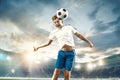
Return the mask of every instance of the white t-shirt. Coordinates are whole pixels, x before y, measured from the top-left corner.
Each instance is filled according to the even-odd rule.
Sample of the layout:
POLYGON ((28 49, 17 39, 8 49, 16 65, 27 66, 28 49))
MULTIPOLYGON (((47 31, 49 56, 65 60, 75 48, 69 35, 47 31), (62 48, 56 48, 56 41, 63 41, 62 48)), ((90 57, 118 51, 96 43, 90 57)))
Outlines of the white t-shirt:
POLYGON ((50 34, 49 37, 49 39, 54 40, 54 38, 57 38, 59 47, 62 48, 64 44, 66 44, 70 46, 74 46, 73 47, 75 46, 73 36, 76 32, 79 32, 76 30, 71 26, 63 26, 62 28, 53 30, 50 34))

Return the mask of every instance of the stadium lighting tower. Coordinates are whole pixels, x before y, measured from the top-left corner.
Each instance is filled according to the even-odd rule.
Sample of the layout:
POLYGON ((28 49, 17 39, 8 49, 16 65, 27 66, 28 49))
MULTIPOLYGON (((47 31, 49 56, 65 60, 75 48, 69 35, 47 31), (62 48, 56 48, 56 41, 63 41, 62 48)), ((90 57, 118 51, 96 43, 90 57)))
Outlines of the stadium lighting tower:
POLYGON ((73 67, 78 70, 81 69, 81 65, 79 64, 77 64, 73 67))
POLYGON ((11 73, 15 74, 13 73, 15 73, 15 69, 11 69, 11 73))
POLYGON ((6 59, 9 61, 11 60, 11 57, 9 56, 8 55, 6 59))
POLYGON ((92 70, 93 68, 93 64, 92 63, 88 63, 87 66, 87 67, 88 70, 92 70))
POLYGON ((103 60, 99 60, 98 63, 99 66, 105 65, 104 64, 103 60))

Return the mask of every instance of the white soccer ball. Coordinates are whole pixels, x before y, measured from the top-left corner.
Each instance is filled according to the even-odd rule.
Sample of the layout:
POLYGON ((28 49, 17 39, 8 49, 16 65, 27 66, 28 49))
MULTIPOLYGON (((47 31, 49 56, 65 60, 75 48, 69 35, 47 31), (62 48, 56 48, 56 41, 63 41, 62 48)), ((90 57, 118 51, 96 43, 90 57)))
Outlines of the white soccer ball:
POLYGON ((61 21, 62 20, 68 17, 68 11, 66 9, 62 8, 58 10, 57 9, 56 16, 57 14, 57 19, 58 17, 61 21))

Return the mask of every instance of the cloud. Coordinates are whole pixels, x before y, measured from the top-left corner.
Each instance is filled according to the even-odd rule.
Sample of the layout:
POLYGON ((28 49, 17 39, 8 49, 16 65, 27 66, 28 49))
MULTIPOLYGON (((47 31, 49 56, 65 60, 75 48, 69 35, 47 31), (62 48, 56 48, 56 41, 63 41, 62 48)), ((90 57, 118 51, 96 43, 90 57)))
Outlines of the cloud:
POLYGON ((101 33, 103 34, 98 34, 91 38, 91 39, 93 42, 95 46, 95 48, 99 50, 100 51, 105 51, 110 48, 115 48, 120 46, 120 44, 119 40, 114 33, 105 33, 107 34, 101 33))
MULTIPOLYGON (((0 26, 1 32, 4 32, 5 30, 9 31, 3 34, 5 35, 0 35, 0 37, 2 37, 4 42, 1 41, 0 45, 1 44, 5 43, 4 45, 8 44, 9 45, 7 46, 11 45, 15 47, 17 42, 19 46, 25 42, 33 42, 36 40, 41 43, 43 40, 43 42, 46 40, 50 30, 53 29, 53 25, 51 20, 51 16, 55 13, 57 9, 63 7, 69 10, 69 15, 68 19, 66 19, 65 23, 72 25, 79 31, 84 33, 85 32, 89 34, 90 33, 92 33, 92 36, 88 37, 94 44, 96 49, 101 52, 105 52, 106 53, 105 51, 110 49, 113 48, 119 47, 120 41, 120 36, 119 38, 120 30, 119 26, 120 24, 120 15, 119 0, 103 0, 105 1, 97 0, 94 1, 90 0, 79 1, 69 0, 60 0, 62 1, 56 0, 24 0, 19 0, 21 1, 15 0, 10 1, 8 0, 0 0, 0 21, 4 22, 4 26, 0 26), (9 38, 10 39, 9 41, 13 43, 9 44, 5 41, 9 38), (6 35, 10 37, 5 38, 6 35), (9 24, 13 24, 11 25, 9 27, 9 24), (4 30, 1 29, 3 28, 4 30)), ((76 41, 77 45, 85 46, 86 48, 86 44, 79 42, 76 41)), ((85 56, 86 55, 80 55, 79 57, 81 58, 85 56)), ((91 56, 91 58, 96 58, 95 56, 91 56)), ((89 53, 87 52, 82 52, 85 53, 89 53)), ((98 53, 97 51, 94 52, 98 53)), ((12 46, 8 47, 10 48, 12 46)))
POLYGON ((60 1, 58 0, 50 0, 52 1, 48 0, 36 0, 39 2, 43 4, 43 3, 47 5, 59 6, 60 5, 60 1))
POLYGON ((59 1, 55 0, 49 1, 51 0, 24 0, 19 0, 21 1, 15 0, 10 1, 8 0, 0 0, 0 30, 1 28, 0 37, 3 39, 0 42, 1 45, 5 45, 0 47, 3 49, 8 50, 8 49, 15 50, 15 48, 18 49, 21 44, 24 44, 24 42, 31 42, 38 41, 38 43, 40 43, 46 40, 48 35, 49 35, 49 30, 51 29, 51 25, 50 23, 51 19, 51 15, 53 15, 55 5, 56 6, 60 6, 59 1), (50 11, 49 14, 49 16, 46 15, 48 15, 48 11, 50 11), (9 44, 7 43, 10 42, 9 44), (51 12, 50 10, 51 8, 51 12))
POLYGON ((95 33, 103 32, 107 30, 109 27, 107 24, 103 24, 105 23, 101 21, 97 21, 95 22, 94 23, 94 27, 91 29, 95 29, 95 33))
MULTIPOLYGON (((50 1, 48 0, 33 0, 35 1, 31 0, 25 0, 27 1, 22 0, 20 1, 14 0, 10 1, 8 0, 1 0, 0 11, 1 12, 0 15, 0 19, 5 20, 9 20, 18 26, 20 29, 25 30, 25 27, 27 31, 28 30, 27 27, 30 28, 34 27, 34 29, 36 25, 35 18, 41 18, 41 20, 44 19, 44 23, 46 19, 47 20, 49 20, 45 18, 49 18, 47 15, 48 13, 44 13, 46 12, 46 7, 48 12, 49 11, 50 11, 49 9, 51 8, 51 12, 49 13, 52 13, 52 14, 49 14, 51 16, 53 15, 53 9, 52 8, 54 8, 56 5, 59 6, 59 1, 55 0, 50 1), (46 17, 45 16, 46 14, 46 17)), ((52 18, 48 19, 50 20, 52 18)), ((45 22, 48 23, 47 21, 45 22)), ((41 26, 43 26, 42 24, 41 26)))
POLYGON ((118 0, 110 0, 98 1, 98 0, 90 3, 95 5, 93 5, 94 7, 92 11, 91 9, 91 11, 88 15, 88 16, 90 20, 93 20, 93 27, 91 29, 93 32, 94 36, 91 36, 90 38, 93 42, 96 48, 100 51, 106 51, 108 49, 113 48, 120 47, 120 40, 119 36, 120 32, 120 7, 119 8, 120 1, 118 0))
POLYGON ((91 11, 92 12, 88 13, 88 17, 92 20, 96 19, 97 14, 99 10, 103 4, 103 2, 98 0, 96 0, 93 2, 90 1, 91 5, 95 5, 94 6, 91 11), (96 4, 97 4, 97 5, 96 6, 96 4))

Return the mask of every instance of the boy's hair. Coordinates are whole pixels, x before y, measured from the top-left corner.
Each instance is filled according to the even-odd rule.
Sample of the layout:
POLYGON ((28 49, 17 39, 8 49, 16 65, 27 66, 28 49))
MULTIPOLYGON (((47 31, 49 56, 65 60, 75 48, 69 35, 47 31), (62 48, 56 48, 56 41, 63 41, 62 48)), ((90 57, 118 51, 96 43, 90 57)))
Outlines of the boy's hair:
MULTIPOLYGON (((61 20, 56 16, 58 15, 54 15, 53 17, 52 15, 52 21, 53 21, 57 19, 61 20)), ((62 22, 63 24, 63 19, 62 22)))
POLYGON ((56 18, 57 20, 57 15, 53 15, 55 16, 52 16, 52 17, 53 22, 56 18))

